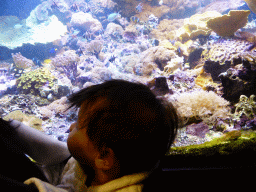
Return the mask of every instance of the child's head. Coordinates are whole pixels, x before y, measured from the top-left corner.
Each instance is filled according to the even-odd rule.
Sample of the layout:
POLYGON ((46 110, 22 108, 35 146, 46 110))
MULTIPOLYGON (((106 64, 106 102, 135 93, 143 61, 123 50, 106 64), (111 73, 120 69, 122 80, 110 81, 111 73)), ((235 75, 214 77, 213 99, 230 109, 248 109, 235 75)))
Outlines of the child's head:
POLYGON ((107 162, 118 166, 120 176, 151 170, 159 160, 163 157, 173 141, 177 130, 177 115, 172 105, 164 107, 160 100, 159 101, 149 88, 142 84, 133 83, 121 80, 112 80, 101 84, 92 86, 82 90, 72 95, 68 98, 72 106, 80 107, 78 118, 76 125, 76 131, 71 131, 68 141, 68 146, 71 153, 80 163, 85 163, 90 164, 93 169, 95 165, 96 151, 100 154, 100 158, 108 157, 114 161, 107 162))

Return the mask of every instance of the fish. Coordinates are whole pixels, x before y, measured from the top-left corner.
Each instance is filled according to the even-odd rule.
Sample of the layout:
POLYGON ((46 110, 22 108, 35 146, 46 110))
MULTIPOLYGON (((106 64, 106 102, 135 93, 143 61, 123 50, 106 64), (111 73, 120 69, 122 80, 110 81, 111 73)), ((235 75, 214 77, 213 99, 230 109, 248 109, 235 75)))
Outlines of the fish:
POLYGON ((160 0, 159 3, 159 5, 162 5, 163 4, 163 0, 160 0))
POLYGON ((142 12, 143 8, 143 7, 142 3, 139 3, 136 7, 135 9, 139 12, 142 12))
POLYGON ((48 64, 51 63, 52 60, 50 59, 46 59, 45 58, 44 63, 48 64))
POLYGON ((119 11, 118 13, 111 13, 110 16, 109 14, 107 19, 110 23, 111 22, 115 20, 120 17, 119 11))
POLYGON ((36 58, 34 58, 31 60, 35 63, 34 64, 40 67, 43 66, 40 60, 36 58))
POLYGON ((57 50, 57 48, 51 48, 49 51, 50 54, 55 54, 57 50))
POLYGON ((133 15, 130 19, 130 21, 135 23, 139 23, 139 21, 140 21, 138 17, 134 16, 133 15))

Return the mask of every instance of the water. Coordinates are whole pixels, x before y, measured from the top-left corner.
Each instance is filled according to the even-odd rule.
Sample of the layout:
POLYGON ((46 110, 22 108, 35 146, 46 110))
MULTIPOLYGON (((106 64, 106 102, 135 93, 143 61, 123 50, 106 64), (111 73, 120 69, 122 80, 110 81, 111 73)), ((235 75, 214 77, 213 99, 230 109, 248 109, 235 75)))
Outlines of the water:
POLYGON ((156 0, 150 1, 144 0, 132 1, 128 3, 124 1, 56 0, 27 1, 15 0, 13 1, 0 1, 0 116, 5 116, 19 110, 29 118, 36 117, 42 122, 42 131, 62 141, 66 141, 70 124, 76 120, 77 116, 76 111, 65 112, 66 106, 66 96, 75 91, 94 84, 98 84, 111 79, 122 79, 144 83, 149 86, 158 96, 163 97, 174 104, 183 120, 182 131, 177 138, 174 145, 179 146, 199 144, 210 140, 220 133, 245 128, 246 122, 254 126, 255 114, 255 101, 248 98, 256 92, 256 73, 254 64, 256 55, 254 49, 256 41, 255 33, 256 29, 253 6, 242 1, 229 0, 225 1, 208 0, 178 1, 156 0), (232 11, 243 10, 245 15, 241 22, 230 20, 225 24, 218 23, 222 16, 232 11), (201 134, 199 125, 192 129, 189 125, 197 124, 202 121, 208 128, 205 134, 201 134), (240 24, 235 31, 230 31, 228 24, 233 22, 240 24), (245 95, 249 102, 239 101, 240 95, 245 95), (223 31, 218 31, 213 26, 219 26, 223 31), (40 78, 35 74, 43 74, 40 78), (210 27, 210 20, 214 20, 210 27))

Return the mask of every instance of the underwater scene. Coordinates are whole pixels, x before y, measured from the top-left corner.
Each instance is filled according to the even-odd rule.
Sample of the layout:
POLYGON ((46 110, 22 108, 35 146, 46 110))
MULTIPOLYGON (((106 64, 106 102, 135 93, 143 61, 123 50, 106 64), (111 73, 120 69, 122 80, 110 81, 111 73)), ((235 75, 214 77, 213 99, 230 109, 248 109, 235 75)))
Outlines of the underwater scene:
POLYGON ((177 136, 168 154, 196 153, 194 154, 211 153, 229 154, 245 146, 253 146, 256 142, 256 17, 256 0, 98 0, 55 0, 21 1, 14 1, 0 1, 0 116, 6 120, 12 118, 41 131, 61 141, 67 141, 70 125, 77 120, 77 111, 73 109, 67 110, 67 96, 81 89, 113 79, 121 79, 145 84, 158 96, 172 103, 176 108, 181 120, 177 136))

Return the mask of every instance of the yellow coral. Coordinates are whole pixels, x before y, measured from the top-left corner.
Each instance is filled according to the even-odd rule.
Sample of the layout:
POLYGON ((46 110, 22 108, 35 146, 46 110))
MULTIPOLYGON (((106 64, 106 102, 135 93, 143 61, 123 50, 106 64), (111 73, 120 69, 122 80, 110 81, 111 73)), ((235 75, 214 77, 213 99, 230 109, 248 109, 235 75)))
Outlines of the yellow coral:
POLYGON ((206 26, 208 20, 222 15, 218 12, 214 11, 209 11, 202 14, 196 14, 187 19, 184 20, 184 24, 183 27, 179 28, 177 31, 177 37, 182 41, 186 41, 190 39, 192 39, 199 36, 199 35, 203 35, 206 36, 210 34, 212 30, 206 26))
POLYGON ((211 19, 207 21, 207 26, 219 35, 224 37, 233 36, 235 32, 239 29, 243 27, 247 24, 248 20, 248 15, 249 17, 250 11, 248 10, 231 10, 229 13, 215 18, 211 19))
POLYGON ((18 88, 24 93, 32 93, 31 89, 35 89, 33 92, 38 92, 38 89, 42 86, 47 82, 49 82, 49 86, 52 87, 56 79, 47 68, 39 68, 33 71, 22 74, 17 80, 17 88, 18 88))

